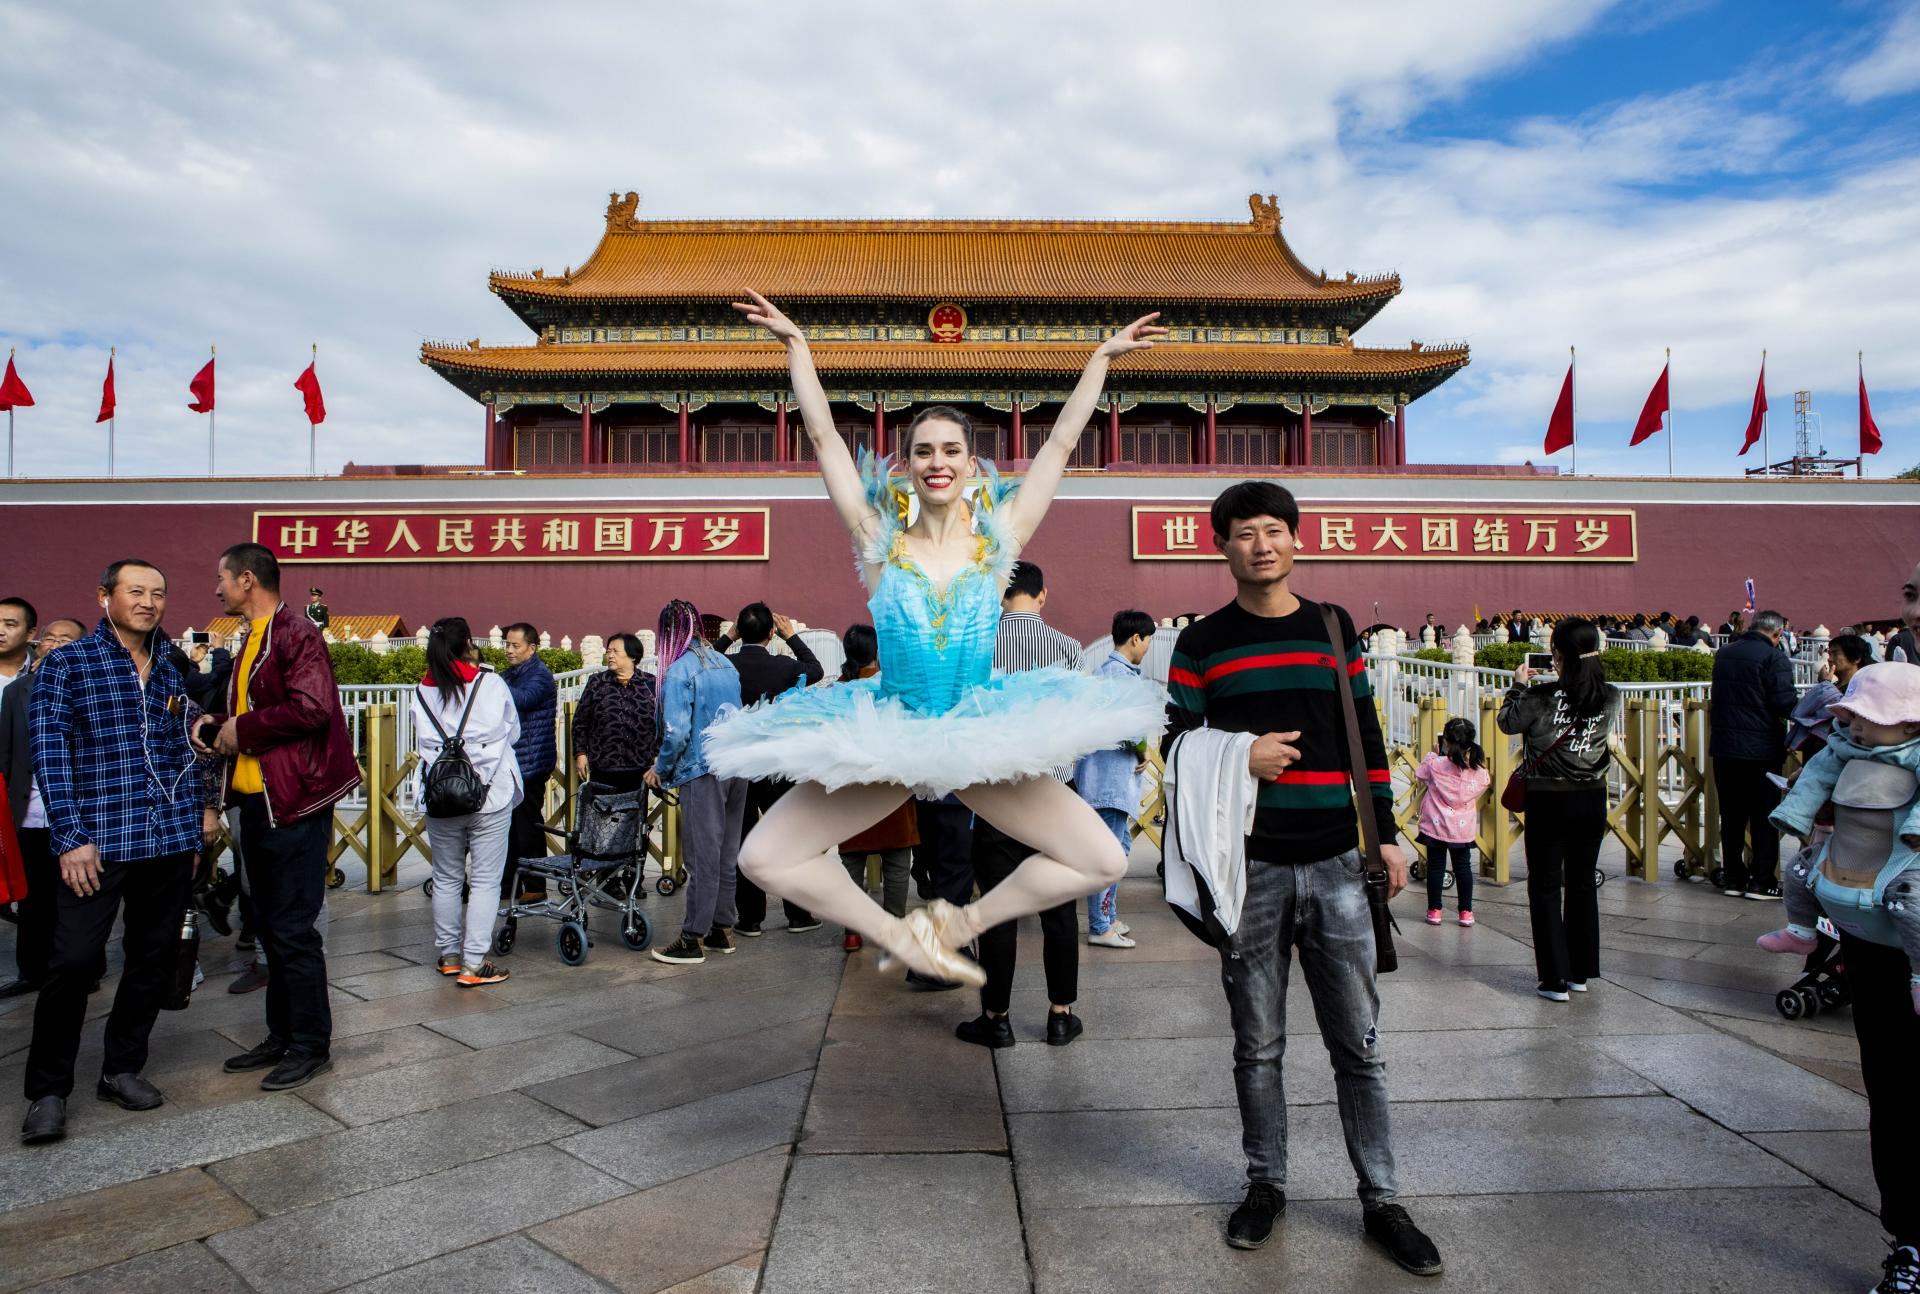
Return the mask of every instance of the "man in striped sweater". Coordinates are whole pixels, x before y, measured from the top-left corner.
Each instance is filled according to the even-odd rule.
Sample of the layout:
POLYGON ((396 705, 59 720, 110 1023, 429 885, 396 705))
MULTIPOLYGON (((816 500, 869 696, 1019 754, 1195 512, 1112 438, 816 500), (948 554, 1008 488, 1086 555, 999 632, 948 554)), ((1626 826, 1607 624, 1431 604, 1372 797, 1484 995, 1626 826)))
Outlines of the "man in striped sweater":
MULTIPOLYGON (((1298 506, 1289 491, 1269 482, 1246 482, 1227 489, 1212 506, 1213 537, 1237 585, 1234 602, 1182 631, 1170 660, 1168 740, 1198 726, 1259 735, 1249 754, 1249 771, 1259 782, 1253 831, 1247 839, 1246 899, 1235 935, 1222 953, 1223 980, 1234 1027, 1235 1078, 1250 1185, 1245 1201, 1227 1222, 1228 1244, 1249 1250, 1265 1243, 1285 1205, 1287 1117, 1282 1080, 1288 974, 1295 947, 1332 1062, 1348 1154, 1358 1176, 1364 1228, 1407 1271, 1430 1276, 1442 1270, 1438 1251, 1398 1203, 1383 1063, 1378 1044, 1375 951, 1336 670, 1345 670, 1354 691, 1369 783, 1365 800, 1385 842, 1395 839, 1390 772, 1353 622, 1344 609, 1334 608, 1342 642, 1331 643, 1318 604, 1299 597, 1289 587, 1299 525, 1298 506)), ((1405 887, 1408 865, 1398 846, 1383 847, 1393 893, 1405 887)))

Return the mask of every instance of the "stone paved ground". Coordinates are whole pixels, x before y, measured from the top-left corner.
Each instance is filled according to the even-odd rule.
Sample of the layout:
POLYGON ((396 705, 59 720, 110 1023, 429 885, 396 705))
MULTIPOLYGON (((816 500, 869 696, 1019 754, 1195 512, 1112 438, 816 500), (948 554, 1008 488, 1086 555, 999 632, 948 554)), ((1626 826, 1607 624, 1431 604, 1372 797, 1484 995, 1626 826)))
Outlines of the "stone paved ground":
MULTIPOLYGON (((336 1070, 298 1093, 267 1096, 218 1062, 262 1035, 260 996, 229 996, 231 942, 208 945, 209 980, 187 1013, 162 1015, 149 1070, 169 1104, 139 1116, 85 1098, 100 1051, 98 1019, 89 1027, 68 1141, 48 1148, 0 1147, 0 1287, 81 1291, 657 1291, 1043 1291, 1435 1288, 1402 1275, 1362 1241, 1327 1065, 1303 994, 1291 1002, 1292 1206, 1275 1243, 1252 1255, 1221 1244, 1223 1218, 1242 1187, 1226 1018, 1212 955, 1166 915, 1144 855, 1121 898, 1138 950, 1083 950, 1084 1040, 1064 1050, 1045 1047, 1036 929, 1025 930, 1014 1049, 992 1055, 952 1039, 966 994, 917 995, 839 950, 840 931, 768 935, 698 969, 668 968, 603 937, 585 968, 560 965, 546 924, 527 923, 505 985, 462 991, 435 974, 428 902, 418 891, 336 894, 331 944, 336 1070)), ((1446 1290, 1833 1290, 1871 1285, 1881 1250, 1853 1039, 1846 1014, 1786 1024, 1771 1004, 1789 969, 1751 947, 1780 911, 1673 882, 1627 882, 1613 857, 1602 894, 1606 974, 1589 995, 1562 1006, 1534 998, 1523 887, 1482 888, 1478 929, 1422 926, 1417 895, 1400 900, 1402 971, 1383 980, 1383 1021, 1403 1192, 1447 1257, 1446 1290)), ((0 1090, 18 1093, 31 1008, 15 1001, 0 1016, 0 1090)), ((679 901, 652 898, 651 913, 670 931, 679 901)), ((0 967, 11 965, 11 927, 0 927, 0 967)))

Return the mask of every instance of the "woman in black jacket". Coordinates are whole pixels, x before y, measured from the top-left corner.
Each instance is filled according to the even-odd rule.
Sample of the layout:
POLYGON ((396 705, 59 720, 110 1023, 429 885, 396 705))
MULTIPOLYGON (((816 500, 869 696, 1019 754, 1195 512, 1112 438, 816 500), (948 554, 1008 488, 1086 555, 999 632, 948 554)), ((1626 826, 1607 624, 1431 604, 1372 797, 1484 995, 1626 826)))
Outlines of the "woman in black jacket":
POLYGON ((1599 974, 1596 866, 1607 822, 1607 770, 1617 691, 1605 679, 1599 630, 1591 621, 1575 618, 1558 622, 1550 639, 1556 680, 1533 685, 1533 671, 1522 663, 1496 717, 1500 731, 1523 736, 1522 768, 1526 776, 1525 844, 1528 867, 1528 895, 1541 998, 1565 1002, 1599 974))

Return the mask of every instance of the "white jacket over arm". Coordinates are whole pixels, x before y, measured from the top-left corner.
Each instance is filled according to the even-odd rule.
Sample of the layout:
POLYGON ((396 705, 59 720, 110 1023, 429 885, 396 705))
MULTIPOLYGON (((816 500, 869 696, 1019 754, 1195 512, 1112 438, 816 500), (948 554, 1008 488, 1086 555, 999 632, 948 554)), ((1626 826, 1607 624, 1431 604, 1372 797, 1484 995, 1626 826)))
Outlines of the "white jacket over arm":
POLYGON ((1198 889, 1206 886, 1220 926, 1230 937, 1236 930, 1246 896, 1245 839, 1252 829, 1258 789, 1247 762, 1257 735, 1201 728, 1183 733, 1168 751, 1163 780, 1168 812, 1163 838, 1166 899, 1199 920, 1204 920, 1198 889))
POLYGON ((443 742, 428 715, 437 718, 449 737, 454 736, 471 689, 478 689, 462 738, 467 758, 489 790, 480 812, 489 813, 518 806, 523 796, 523 783, 513 748, 522 730, 509 686, 497 674, 485 669, 447 701, 429 680, 415 688, 412 701, 415 744, 420 757, 416 773, 418 794, 425 796, 425 773, 442 749, 443 742))

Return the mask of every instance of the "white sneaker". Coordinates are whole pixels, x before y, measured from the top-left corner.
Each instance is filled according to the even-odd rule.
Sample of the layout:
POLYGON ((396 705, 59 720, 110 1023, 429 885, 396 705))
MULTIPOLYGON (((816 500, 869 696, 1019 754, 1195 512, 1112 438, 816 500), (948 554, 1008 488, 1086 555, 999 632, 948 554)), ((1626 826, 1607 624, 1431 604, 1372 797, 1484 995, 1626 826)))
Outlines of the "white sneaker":
POLYGON ((1117 926, 1101 934, 1092 934, 1088 936, 1087 943, 1094 946, 1123 949, 1136 947, 1136 942, 1124 935, 1117 926))
POLYGON ((1576 993, 1585 993, 1589 991, 1587 982, 1583 981, 1569 981, 1567 986, 1570 991, 1576 993))
POLYGON ((1129 925, 1123 921, 1116 919, 1111 928, 1123 936, 1130 935, 1131 929, 1129 925))

